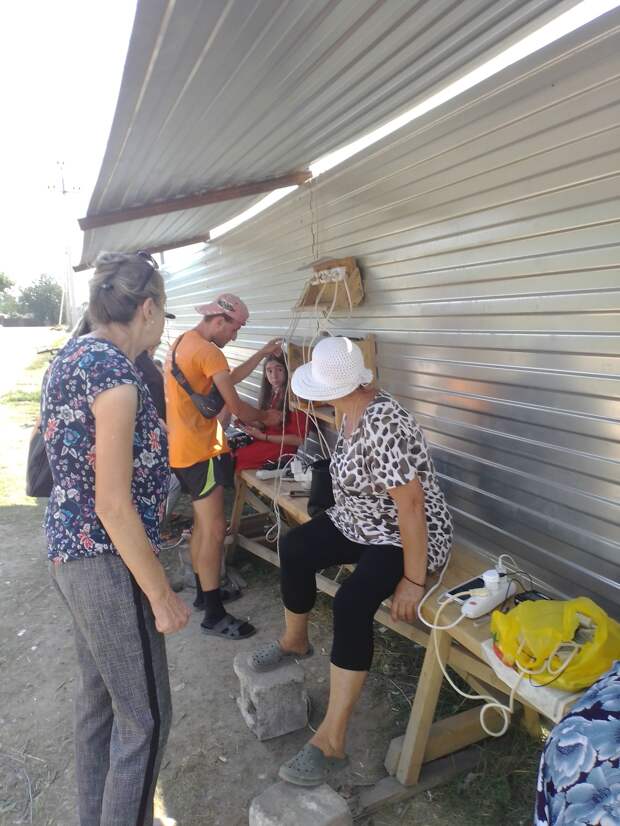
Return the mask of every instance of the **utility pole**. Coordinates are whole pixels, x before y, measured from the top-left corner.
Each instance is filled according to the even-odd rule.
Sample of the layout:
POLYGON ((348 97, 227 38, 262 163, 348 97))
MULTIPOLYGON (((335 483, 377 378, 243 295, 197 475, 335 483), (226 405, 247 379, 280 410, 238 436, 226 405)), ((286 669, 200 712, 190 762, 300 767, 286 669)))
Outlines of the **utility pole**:
POLYGON ((68 325, 72 327, 75 321, 73 317, 74 304, 73 287, 73 272, 71 262, 71 248, 69 224, 69 217, 64 196, 79 193, 80 187, 67 188, 65 183, 64 166, 64 161, 56 161, 59 183, 47 187, 49 190, 63 196, 62 207, 63 214, 65 243, 64 254, 64 279, 58 325, 61 325, 63 313, 65 306, 68 325))

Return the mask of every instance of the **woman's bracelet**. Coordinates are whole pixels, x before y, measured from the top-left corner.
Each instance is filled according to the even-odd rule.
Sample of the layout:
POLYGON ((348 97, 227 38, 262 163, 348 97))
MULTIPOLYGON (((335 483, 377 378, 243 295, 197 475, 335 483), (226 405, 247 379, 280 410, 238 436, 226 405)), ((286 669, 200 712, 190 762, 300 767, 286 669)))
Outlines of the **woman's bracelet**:
POLYGON ((413 580, 406 576, 406 574, 403 574, 403 576, 406 580, 420 588, 425 588, 425 584, 426 583, 422 584, 413 580))

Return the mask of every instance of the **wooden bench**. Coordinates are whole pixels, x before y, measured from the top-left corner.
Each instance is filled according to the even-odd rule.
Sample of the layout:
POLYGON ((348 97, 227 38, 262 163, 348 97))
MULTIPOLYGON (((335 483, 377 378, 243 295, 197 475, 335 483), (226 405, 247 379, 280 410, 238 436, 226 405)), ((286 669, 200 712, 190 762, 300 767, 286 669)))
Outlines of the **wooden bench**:
MULTIPOLYGON (((387 802, 396 802, 445 781, 452 776, 475 765, 478 759, 473 750, 465 748, 489 736, 481 728, 479 717, 480 703, 446 719, 433 721, 443 677, 427 628, 391 619, 388 600, 375 614, 376 621, 427 649, 405 735, 392 739, 385 763, 389 776, 362 795, 361 806, 364 812, 370 812, 387 802)), ((300 486, 296 483, 257 479, 255 471, 243 471, 237 478, 237 490, 231 521, 231 550, 237 545, 279 567, 278 553, 266 543, 244 535, 241 529, 244 506, 248 504, 260 512, 271 511, 271 503, 276 502, 282 515, 295 524, 302 524, 310 519, 307 510, 307 498, 292 498, 287 491, 300 486)), ((482 653, 482 643, 490 637, 489 621, 473 621, 465 619, 451 630, 429 632, 437 635, 437 647, 443 663, 449 665, 477 692, 506 699, 507 689, 486 662, 482 653)), ((425 619, 432 622, 438 606, 436 595, 478 575, 490 566, 490 560, 458 544, 454 549, 441 588, 426 602, 422 612, 425 619)), ((528 705, 516 694, 519 703, 515 708, 523 707, 525 725, 533 735, 539 732, 539 713, 528 705)), ((317 574, 317 588, 333 597, 340 585, 323 574, 317 574)), ((446 625, 458 616, 459 607, 450 605, 444 609, 439 623, 446 625)), ((499 715, 487 714, 487 725, 499 725, 499 715)))

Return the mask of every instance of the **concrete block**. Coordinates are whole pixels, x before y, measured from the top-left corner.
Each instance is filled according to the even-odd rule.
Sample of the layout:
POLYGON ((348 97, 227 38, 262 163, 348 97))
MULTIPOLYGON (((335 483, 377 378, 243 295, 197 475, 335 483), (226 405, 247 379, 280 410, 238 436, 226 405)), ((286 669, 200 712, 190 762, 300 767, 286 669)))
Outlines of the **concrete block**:
POLYGON ((302 667, 294 662, 265 673, 257 673, 248 666, 248 652, 236 654, 232 665, 240 683, 240 696, 237 701, 244 720, 259 740, 267 740, 306 727, 308 720, 308 697, 305 687, 305 674, 302 667))
POLYGON ((279 782, 269 787, 252 801, 249 810, 249 826, 353 826, 353 817, 345 800, 326 784, 309 788, 298 786, 284 782, 279 782))

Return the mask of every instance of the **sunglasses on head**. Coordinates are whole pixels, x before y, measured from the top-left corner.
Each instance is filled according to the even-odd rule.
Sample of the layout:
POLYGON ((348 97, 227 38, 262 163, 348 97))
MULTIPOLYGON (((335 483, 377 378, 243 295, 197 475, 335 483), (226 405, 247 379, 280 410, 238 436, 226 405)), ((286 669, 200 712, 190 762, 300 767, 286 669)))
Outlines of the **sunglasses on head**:
MULTIPOLYGON (((159 265, 152 255, 146 251, 140 250, 135 254, 146 261, 146 263, 150 265, 151 269, 147 273, 142 282, 139 288, 139 292, 142 292, 146 286, 154 271, 159 270, 159 265)), ((163 313, 167 319, 174 319, 177 317, 173 314, 168 312, 163 313)))
POLYGON ((137 291, 142 292, 146 286, 154 271, 159 270, 159 266, 157 262, 149 252, 141 250, 136 253, 136 255, 144 260, 150 267, 150 268, 144 277, 137 291))

